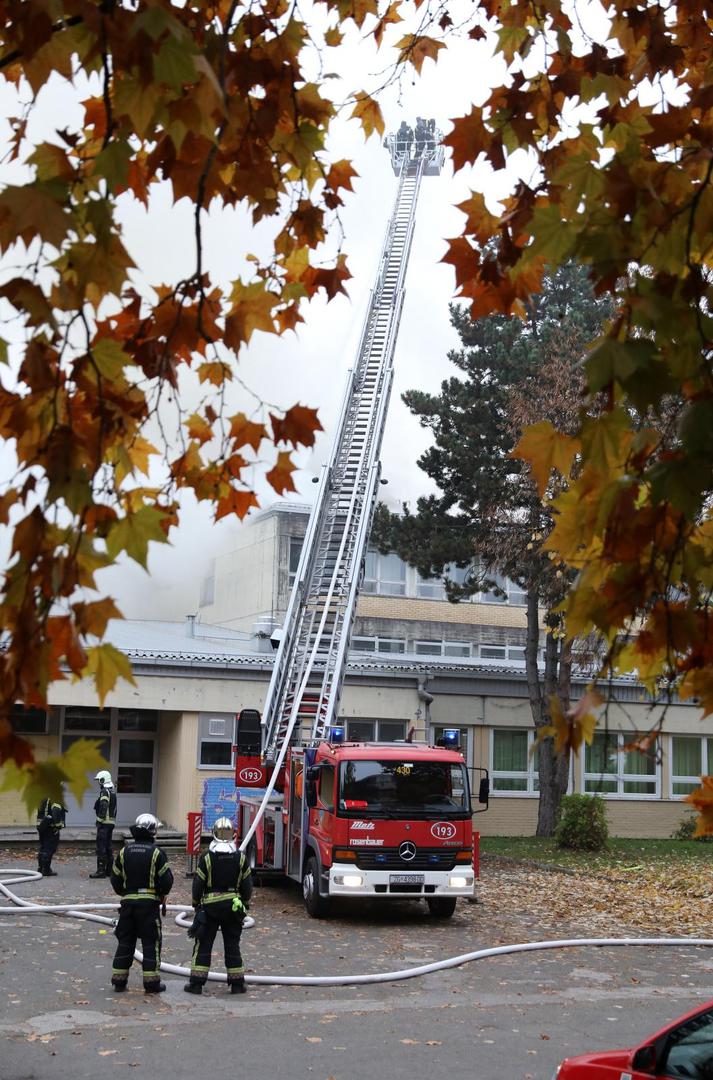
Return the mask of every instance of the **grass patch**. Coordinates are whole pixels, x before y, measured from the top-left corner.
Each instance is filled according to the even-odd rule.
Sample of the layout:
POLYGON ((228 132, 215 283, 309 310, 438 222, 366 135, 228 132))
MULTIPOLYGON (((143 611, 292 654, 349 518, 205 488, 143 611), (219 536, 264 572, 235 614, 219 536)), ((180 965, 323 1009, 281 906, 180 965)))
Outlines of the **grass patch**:
POLYGON ((501 855, 516 859, 563 866, 574 869, 618 870, 648 867, 661 870, 667 864, 674 870, 683 870, 686 866, 695 867, 711 866, 711 850, 710 845, 695 841, 681 841, 666 839, 645 839, 611 838, 607 850, 599 853, 570 851, 558 848, 552 839, 536 837, 481 837, 481 853, 487 855, 501 855))

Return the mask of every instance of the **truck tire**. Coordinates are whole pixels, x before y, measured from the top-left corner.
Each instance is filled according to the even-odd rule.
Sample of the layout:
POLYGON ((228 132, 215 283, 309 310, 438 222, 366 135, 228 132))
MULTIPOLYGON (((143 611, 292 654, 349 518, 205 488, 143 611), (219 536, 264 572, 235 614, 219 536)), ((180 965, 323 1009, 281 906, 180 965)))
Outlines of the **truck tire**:
POLYGON ((248 865, 250 867, 251 873, 255 873, 257 869, 257 846, 254 838, 252 838, 249 843, 245 853, 248 865))
POLYGON ((329 898, 321 896, 319 892, 319 869, 317 861, 314 855, 309 855, 306 860, 302 878, 303 896, 305 907, 309 915, 313 918, 323 918, 327 916, 330 907, 329 898))
POLYGON ((456 897, 435 897, 427 899, 427 902, 430 913, 433 917, 441 919, 450 918, 454 914, 456 906, 456 897))

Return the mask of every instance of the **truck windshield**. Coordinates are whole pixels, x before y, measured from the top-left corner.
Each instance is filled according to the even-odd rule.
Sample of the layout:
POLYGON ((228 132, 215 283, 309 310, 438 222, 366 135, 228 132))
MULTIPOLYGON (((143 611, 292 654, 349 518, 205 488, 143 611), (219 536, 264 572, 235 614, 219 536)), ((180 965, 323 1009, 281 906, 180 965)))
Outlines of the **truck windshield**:
POLYGON ((412 816, 427 815, 450 816, 470 814, 467 776, 464 765, 449 762, 381 760, 349 760, 341 763, 340 770, 339 805, 340 812, 347 815, 382 814, 388 817, 396 813, 412 816))

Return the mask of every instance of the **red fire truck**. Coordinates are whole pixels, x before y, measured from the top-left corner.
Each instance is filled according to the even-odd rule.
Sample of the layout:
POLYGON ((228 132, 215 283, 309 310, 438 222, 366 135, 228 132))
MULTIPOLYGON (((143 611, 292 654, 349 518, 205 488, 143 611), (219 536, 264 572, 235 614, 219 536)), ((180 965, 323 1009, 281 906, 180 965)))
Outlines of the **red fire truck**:
MULTIPOLYGON (((373 899, 424 899, 433 916, 447 918, 454 913, 457 897, 473 897, 475 883, 472 832, 470 783, 464 760, 457 747, 458 731, 445 731, 441 747, 418 743, 344 743, 344 728, 337 727, 315 748, 289 748, 278 792, 272 795, 247 849, 250 862, 257 871, 280 871, 302 884, 305 907, 312 917, 326 916, 333 897, 367 897, 373 899)), ((259 757, 239 756, 235 783, 245 788, 264 781, 259 757)), ((240 836, 246 836, 262 801, 258 792, 241 796, 239 807, 240 836)), ((478 801, 488 806, 488 779, 484 769, 479 786, 478 801)))

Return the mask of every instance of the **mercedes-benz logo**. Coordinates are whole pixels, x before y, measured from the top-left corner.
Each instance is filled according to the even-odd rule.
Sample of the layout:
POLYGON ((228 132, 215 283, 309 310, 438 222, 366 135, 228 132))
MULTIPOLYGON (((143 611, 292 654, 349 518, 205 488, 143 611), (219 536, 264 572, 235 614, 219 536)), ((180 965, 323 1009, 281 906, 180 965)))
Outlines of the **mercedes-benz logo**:
POLYGON ((410 841, 406 841, 401 844, 399 848, 399 854, 401 859, 408 862, 412 861, 416 856, 416 847, 414 843, 410 841))

